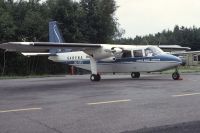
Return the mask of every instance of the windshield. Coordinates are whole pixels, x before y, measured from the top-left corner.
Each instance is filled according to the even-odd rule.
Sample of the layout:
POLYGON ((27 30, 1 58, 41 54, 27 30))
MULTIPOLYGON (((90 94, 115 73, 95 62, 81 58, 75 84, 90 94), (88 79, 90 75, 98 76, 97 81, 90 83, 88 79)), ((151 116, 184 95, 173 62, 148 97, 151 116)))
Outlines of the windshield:
POLYGON ((163 51, 159 48, 155 46, 152 46, 145 49, 145 56, 150 57, 151 56, 155 56, 163 53, 163 51))

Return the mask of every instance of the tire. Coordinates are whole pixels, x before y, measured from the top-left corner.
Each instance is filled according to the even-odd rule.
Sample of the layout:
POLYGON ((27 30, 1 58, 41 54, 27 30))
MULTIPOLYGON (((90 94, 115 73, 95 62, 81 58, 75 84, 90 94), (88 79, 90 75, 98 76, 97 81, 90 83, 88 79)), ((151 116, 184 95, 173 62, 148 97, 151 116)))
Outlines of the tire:
POLYGON ((131 75, 132 78, 139 78, 140 77, 140 73, 138 72, 132 72, 131 75))
POLYGON ((99 74, 95 75, 96 74, 91 74, 90 79, 92 81, 100 81, 101 80, 101 76, 99 74))
POLYGON ((97 76, 97 81, 100 81, 101 79, 101 78, 100 74, 95 75, 97 76))
POLYGON ((94 74, 91 74, 90 79, 91 81, 95 81, 96 77, 94 74))
POLYGON ((172 75, 172 77, 174 80, 178 80, 180 78, 180 74, 178 72, 174 72, 172 75))

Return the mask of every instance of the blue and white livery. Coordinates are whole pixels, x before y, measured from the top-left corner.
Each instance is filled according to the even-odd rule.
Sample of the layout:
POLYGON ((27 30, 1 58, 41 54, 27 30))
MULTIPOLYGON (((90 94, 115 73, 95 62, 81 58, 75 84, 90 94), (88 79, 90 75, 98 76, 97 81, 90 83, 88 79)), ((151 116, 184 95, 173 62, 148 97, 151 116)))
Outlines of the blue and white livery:
MULTIPOLYGON (((131 45, 103 44, 98 44, 76 43, 64 43, 62 36, 59 31, 56 21, 54 21, 49 23, 49 38, 50 42, 11 42, 0 44, 0 48, 5 49, 8 51, 22 52, 24 56, 40 56, 42 55, 49 56, 48 59, 55 62, 66 63, 72 66, 92 71, 90 77, 91 81, 100 81, 101 78, 100 73, 131 73, 132 78, 140 78, 140 72, 154 72, 161 71, 173 68, 177 68, 182 62, 180 58, 166 53, 162 51, 159 47, 155 46, 148 45, 142 46, 131 45)), ((180 75, 177 70, 172 74, 172 78, 175 80, 179 79, 180 75)))

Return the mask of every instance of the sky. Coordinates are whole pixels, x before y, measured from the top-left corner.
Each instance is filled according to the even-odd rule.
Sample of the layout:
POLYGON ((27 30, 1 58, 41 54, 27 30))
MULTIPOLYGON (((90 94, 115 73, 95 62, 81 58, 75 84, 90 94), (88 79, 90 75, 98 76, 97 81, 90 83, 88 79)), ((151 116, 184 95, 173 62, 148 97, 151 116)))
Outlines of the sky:
POLYGON ((120 27, 124 29, 125 31, 124 37, 130 37, 134 38, 137 35, 142 36, 150 34, 154 34, 160 32, 165 29, 168 30, 168 29, 173 30, 174 26, 176 25, 190 27, 194 26, 199 27, 200 27, 200 0, 116 0, 118 6, 119 6, 116 12, 116 16, 120 25, 120 27))

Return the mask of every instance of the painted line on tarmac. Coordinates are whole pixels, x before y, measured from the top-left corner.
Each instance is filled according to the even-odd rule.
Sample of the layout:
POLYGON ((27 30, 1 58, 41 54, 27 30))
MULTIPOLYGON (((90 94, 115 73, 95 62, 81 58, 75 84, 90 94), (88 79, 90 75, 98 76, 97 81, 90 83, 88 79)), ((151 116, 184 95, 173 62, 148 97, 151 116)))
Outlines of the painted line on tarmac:
POLYGON ((4 113, 15 112, 28 111, 41 110, 43 109, 41 108, 26 108, 24 109, 20 109, 6 110, 0 110, 0 113, 4 113))
POLYGON ((189 96, 200 95, 200 93, 188 93, 184 94, 174 95, 171 96, 174 97, 178 97, 189 96))
POLYGON ((130 99, 125 99, 123 100, 119 100, 109 101, 97 102, 91 103, 87 103, 87 105, 95 105, 106 104, 115 103, 128 102, 132 100, 130 99))

